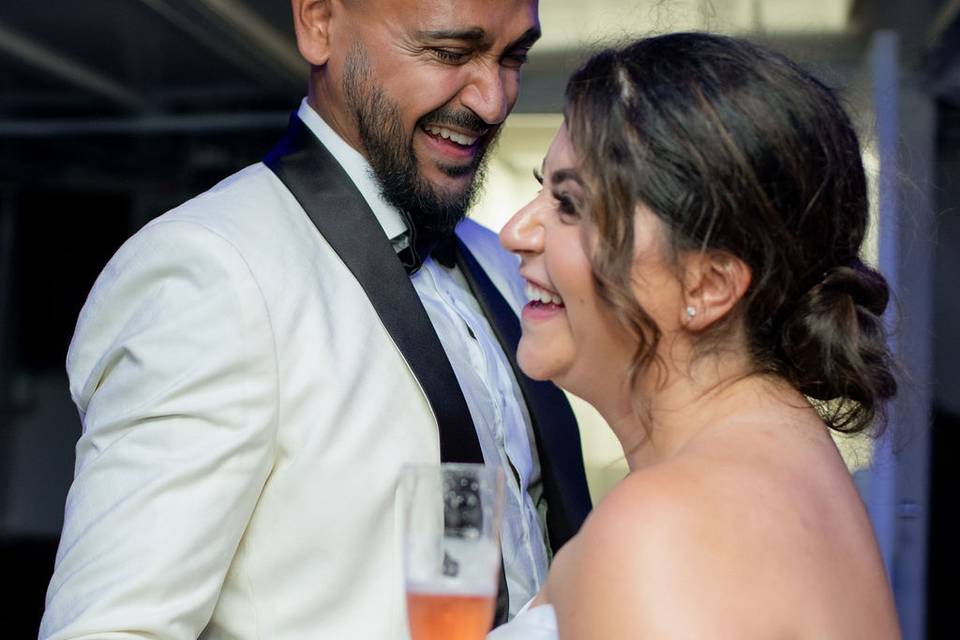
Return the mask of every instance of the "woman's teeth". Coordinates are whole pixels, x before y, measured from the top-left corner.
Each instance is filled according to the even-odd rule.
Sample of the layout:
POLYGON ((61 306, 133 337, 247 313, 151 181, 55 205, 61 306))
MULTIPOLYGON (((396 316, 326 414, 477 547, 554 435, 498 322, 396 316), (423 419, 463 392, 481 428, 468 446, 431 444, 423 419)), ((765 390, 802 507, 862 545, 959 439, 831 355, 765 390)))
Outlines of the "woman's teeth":
POLYGON ((529 300, 533 302, 539 302, 543 304, 552 304, 562 306, 563 302, 560 296, 546 290, 528 281, 526 284, 526 295, 529 300))
POLYGON ((442 127, 431 125, 424 125, 424 130, 431 134, 456 143, 463 146, 469 146, 475 143, 478 137, 473 135, 473 137, 458 133, 442 127))

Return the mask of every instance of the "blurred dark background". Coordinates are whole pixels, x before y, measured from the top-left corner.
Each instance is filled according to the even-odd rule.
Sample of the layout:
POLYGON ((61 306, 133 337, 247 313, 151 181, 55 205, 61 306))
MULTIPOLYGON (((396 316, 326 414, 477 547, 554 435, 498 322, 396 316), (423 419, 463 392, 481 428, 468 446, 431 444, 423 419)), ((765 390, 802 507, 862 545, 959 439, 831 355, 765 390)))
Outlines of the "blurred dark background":
MULTIPOLYGON (((80 424, 68 393, 64 357, 80 307, 97 274, 120 244, 144 223, 260 157, 269 149, 304 93, 307 68, 293 45, 289 3, 277 0, 54 0, 41 2, 0 1, 0 560, 11 578, 4 637, 35 637, 57 544, 80 424)), ((564 80, 585 48, 603 36, 694 27, 747 35, 791 53, 835 85, 849 90, 849 103, 873 133, 865 138, 874 171, 896 182, 880 180, 880 265, 892 275, 901 308, 897 347, 910 375, 909 390, 895 408, 894 426, 902 436, 877 455, 875 468, 859 479, 891 573, 906 638, 947 638, 953 613, 946 600, 955 533, 944 516, 960 411, 960 299, 957 285, 960 268, 960 0, 718 0, 697 2, 544 0, 540 6, 545 38, 531 56, 517 113, 558 113, 564 80)))

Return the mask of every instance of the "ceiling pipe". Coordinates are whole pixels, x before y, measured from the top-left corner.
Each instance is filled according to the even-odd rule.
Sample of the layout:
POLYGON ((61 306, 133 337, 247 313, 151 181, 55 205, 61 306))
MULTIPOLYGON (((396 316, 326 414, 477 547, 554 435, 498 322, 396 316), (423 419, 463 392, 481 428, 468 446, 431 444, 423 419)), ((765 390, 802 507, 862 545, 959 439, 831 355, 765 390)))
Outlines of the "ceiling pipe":
MULTIPOLYGON (((221 34, 214 33, 212 29, 206 29, 196 21, 189 18, 170 5, 166 0, 139 0, 146 6, 202 46, 208 49, 225 61, 242 70, 266 85, 276 85, 278 79, 276 72, 254 56, 245 55, 236 47, 225 41, 221 34)), ((303 86, 303 78, 300 78, 297 87, 303 86)))
POLYGON ((95 70, 80 63, 0 23, 0 50, 23 62, 90 92, 97 94, 134 111, 145 111, 149 108, 147 101, 139 95, 95 70))
POLYGON ((231 29, 239 34, 246 43, 251 44, 281 73, 289 80, 305 87, 309 72, 309 65, 300 55, 295 45, 289 38, 272 27, 257 13, 238 0, 192 0, 193 4, 202 6, 231 29))
POLYGON ((113 135, 149 135, 175 133, 197 133, 239 130, 270 129, 283 130, 290 116, 290 111, 268 111, 241 113, 211 113, 196 115, 152 115, 130 118, 45 119, 41 120, 0 120, 0 138, 45 138, 75 136, 113 135))

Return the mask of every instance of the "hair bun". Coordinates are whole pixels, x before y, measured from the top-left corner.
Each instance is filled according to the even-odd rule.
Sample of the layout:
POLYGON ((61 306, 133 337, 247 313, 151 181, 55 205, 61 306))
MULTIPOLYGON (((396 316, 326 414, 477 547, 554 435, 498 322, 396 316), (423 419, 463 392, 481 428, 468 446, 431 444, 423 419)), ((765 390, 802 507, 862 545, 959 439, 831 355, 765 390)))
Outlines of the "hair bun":
POLYGON ((851 296, 855 304, 864 307, 874 315, 879 316, 883 314, 889 301, 889 289, 885 280, 879 273, 866 265, 858 258, 854 258, 845 264, 834 267, 825 273, 821 285, 825 294, 834 293, 845 293, 851 296))
POLYGON ((820 282, 812 287, 798 299, 793 312, 783 325, 781 336, 781 347, 786 367, 785 374, 802 393, 819 401, 841 400, 827 420, 840 431, 857 431, 870 424, 882 402, 895 394, 897 385, 892 370, 882 315, 889 301, 889 289, 883 276, 856 258, 848 263, 831 268, 820 282))

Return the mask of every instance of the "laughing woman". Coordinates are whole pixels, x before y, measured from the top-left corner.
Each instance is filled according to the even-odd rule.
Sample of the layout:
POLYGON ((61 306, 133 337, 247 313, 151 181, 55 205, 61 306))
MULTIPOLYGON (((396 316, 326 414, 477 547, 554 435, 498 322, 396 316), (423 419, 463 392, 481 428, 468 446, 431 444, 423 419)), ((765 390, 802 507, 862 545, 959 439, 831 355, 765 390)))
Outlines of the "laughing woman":
POLYGON ((515 621, 491 634, 491 639, 534 638, 591 639, 751 638, 834 639, 900 637, 893 599, 868 516, 829 431, 856 433, 882 423, 883 402, 896 392, 881 317, 889 299, 886 281, 858 258, 868 222, 867 191, 857 138, 834 93, 787 59, 739 40, 703 34, 675 34, 647 39, 593 56, 568 83, 565 121, 544 159, 539 195, 512 218, 500 240, 522 258, 521 272, 539 295, 524 310, 518 363, 533 378, 549 379, 596 406, 621 442, 631 472, 594 511, 578 535, 559 552, 543 591, 515 621))

